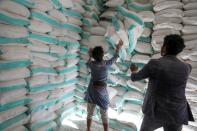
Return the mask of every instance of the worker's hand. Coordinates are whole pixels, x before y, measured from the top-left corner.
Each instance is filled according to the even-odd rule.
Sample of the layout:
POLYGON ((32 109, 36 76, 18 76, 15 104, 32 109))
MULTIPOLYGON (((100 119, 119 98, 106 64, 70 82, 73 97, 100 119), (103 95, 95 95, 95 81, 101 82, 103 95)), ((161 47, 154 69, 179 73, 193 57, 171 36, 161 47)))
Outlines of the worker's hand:
POLYGON ((91 47, 88 52, 90 58, 91 56, 92 58, 92 53, 93 49, 91 47))
POLYGON ((116 47, 116 51, 118 52, 122 47, 123 46, 123 42, 124 41, 120 40, 116 47))
POLYGON ((133 64, 130 66, 130 70, 132 73, 136 73, 138 70, 138 66, 134 64, 133 64))

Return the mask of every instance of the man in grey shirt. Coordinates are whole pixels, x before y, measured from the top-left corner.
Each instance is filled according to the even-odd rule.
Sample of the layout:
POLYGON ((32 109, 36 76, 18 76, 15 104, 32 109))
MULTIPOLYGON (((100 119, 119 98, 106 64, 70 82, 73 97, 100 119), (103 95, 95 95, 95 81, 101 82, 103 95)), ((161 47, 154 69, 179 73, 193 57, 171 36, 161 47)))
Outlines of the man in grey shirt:
POLYGON ((148 78, 149 79, 148 88, 145 96, 143 105, 142 110, 144 114, 144 118, 141 127, 140 131, 153 131, 158 128, 163 127, 165 131, 181 131, 183 124, 187 125, 189 121, 194 121, 194 119, 185 95, 185 90, 188 78, 192 68, 189 64, 183 62, 176 57, 181 51, 185 48, 184 41, 179 35, 169 35, 164 38, 164 43, 162 47, 161 52, 162 57, 158 59, 152 59, 145 65, 143 69, 137 72, 138 68, 134 65, 131 65, 131 80, 134 81, 140 80, 148 78))

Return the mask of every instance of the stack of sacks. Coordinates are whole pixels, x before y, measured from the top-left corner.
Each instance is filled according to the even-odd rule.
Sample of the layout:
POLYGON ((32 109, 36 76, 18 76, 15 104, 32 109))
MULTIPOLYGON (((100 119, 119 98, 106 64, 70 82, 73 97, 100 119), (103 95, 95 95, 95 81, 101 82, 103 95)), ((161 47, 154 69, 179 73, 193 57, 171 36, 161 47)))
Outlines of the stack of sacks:
MULTIPOLYGON (((0 63, 0 71, 1 75, 0 79, 1 95, 1 112, 2 118, 1 123, 1 129, 5 129, 8 125, 21 126, 27 122, 28 117, 25 113, 27 108, 23 106, 29 103, 30 114, 31 116, 28 126, 30 130, 46 130, 53 129, 57 126, 55 120, 60 115, 56 111, 61 108, 68 109, 70 108, 66 106, 68 99, 71 104, 74 100, 75 83, 77 82, 78 70, 77 64, 79 60, 77 52, 80 46, 78 41, 81 39, 80 34, 83 30, 79 27, 82 25, 81 18, 82 18, 81 13, 85 13, 82 7, 85 3, 80 0, 71 1, 71 0, 64 1, 46 0, 43 1, 37 0, 32 1, 28 0, 4 0, 0 2, 0 26, 1 30, 0 35, 0 44, 1 48, 0 63), (29 89, 28 95, 29 99, 26 98, 27 91, 25 87, 29 89), (13 94, 14 91, 17 95, 13 94)), ((23 127, 19 127, 18 130, 23 129, 23 127)))
POLYGON ((33 63, 30 68, 32 75, 31 77, 27 79, 28 83, 28 88, 30 89, 29 96, 33 101, 29 104, 29 108, 31 113, 31 117, 29 125, 28 125, 31 130, 44 130, 55 129, 58 123, 54 122, 60 115, 60 120, 62 115, 58 113, 59 108, 64 108, 64 110, 69 110, 71 107, 66 106, 65 102, 68 101, 73 102, 74 100, 73 96, 74 96, 75 85, 77 81, 78 71, 77 65, 79 61, 77 51, 79 51, 79 40, 81 39, 80 34, 83 30, 79 27, 82 25, 81 19, 82 17, 81 15, 84 11, 82 7, 84 5, 83 1, 78 0, 74 1, 69 0, 65 1, 52 1, 48 0, 42 1, 38 0, 34 0, 34 5, 31 9, 31 15, 30 24, 28 27, 31 32, 29 36, 29 41, 31 41, 32 45, 28 46, 32 56, 31 59, 33 63))
POLYGON ((189 0, 183 0, 184 6, 183 5, 184 10, 183 25, 184 26, 182 30, 182 36, 185 42, 186 47, 182 53, 180 54, 180 58, 186 61, 191 64, 192 68, 192 71, 189 77, 188 83, 187 84, 186 95, 191 105, 191 106, 195 119, 197 119, 197 113, 196 106, 197 98, 195 95, 195 94, 197 90, 197 52, 197 48, 196 44, 197 40, 196 35, 197 37, 197 30, 196 32, 197 26, 197 1, 189 0))
POLYGON ((109 9, 102 14, 101 17, 102 18, 106 19, 111 22, 110 23, 106 25, 104 22, 103 26, 107 26, 107 31, 105 35, 108 42, 112 47, 113 48, 115 48, 119 41, 119 40, 123 40, 123 46, 121 50, 119 55, 122 60, 128 60, 130 57, 130 55, 133 51, 137 43, 137 40, 141 35, 143 31, 144 23, 141 17, 136 13, 125 8, 121 6, 115 5, 118 7, 114 8, 116 9, 115 11, 112 5, 108 5, 109 0, 106 4, 109 6, 109 9))
POLYGON ((182 18, 184 14, 182 9, 183 7, 183 3, 178 0, 162 0, 164 1, 158 0, 153 0, 154 9, 155 13, 154 28, 153 27, 152 41, 151 43, 155 52, 160 52, 163 41, 165 36, 171 34, 178 34, 180 35, 182 28, 183 27, 181 23, 182 23, 182 18))
POLYGON ((150 57, 149 56, 153 54, 153 50, 151 45, 151 41, 152 27, 153 23, 155 16, 154 18, 153 8, 152 4, 148 3, 143 3, 143 4, 138 2, 132 1, 134 2, 130 2, 128 6, 129 10, 131 10, 137 13, 143 19, 144 23, 145 26, 142 34, 139 39, 138 38, 137 44, 135 48, 135 52, 134 55, 131 60, 133 64, 134 63, 138 63, 145 64, 149 61, 150 57))
POLYGON ((26 106, 31 100, 26 95, 28 91, 25 87, 27 86, 27 81, 26 83, 25 78, 29 77, 31 73, 28 68, 32 63, 30 59, 31 54, 27 47, 30 44, 27 38, 29 34, 26 27, 29 23, 28 17, 30 16, 29 9, 24 6, 13 1, 7 0, 2 0, 0 3, 0 49, 1 54, 0 55, 0 129, 3 130, 9 130, 7 131, 26 129, 23 125, 27 123, 29 119, 29 115, 27 113, 28 108, 26 106))
POLYGON ((104 35, 106 31, 106 29, 99 26, 98 21, 98 15, 100 12, 99 8, 98 4, 99 5, 98 1, 92 2, 94 1, 87 1, 85 5, 84 6, 85 11, 83 15, 83 28, 82 39, 80 42, 80 52, 79 50, 80 58, 81 58, 79 64, 79 81, 77 85, 78 87, 76 93, 76 97, 78 102, 84 102, 84 93, 87 89, 89 83, 90 77, 89 70, 86 65, 87 60, 88 62, 89 57, 88 52, 89 48, 93 48, 96 46, 103 46, 107 52, 108 48, 107 46, 106 48, 106 44, 104 41, 104 35))
MULTIPOLYGON (((152 27, 154 19, 154 14, 152 10, 153 8, 152 4, 148 3, 141 3, 133 1, 134 2, 130 2, 128 6, 129 9, 134 11, 135 12, 140 16, 141 16, 145 24, 144 30, 141 36, 138 40, 137 44, 135 48, 135 52, 133 52, 133 55, 131 59, 132 64, 136 64, 137 65, 141 68, 146 64, 147 64, 150 59, 150 55, 154 54, 153 53, 153 50, 151 45, 151 41, 152 27)), ((143 97, 143 95, 147 86, 147 84, 145 81, 133 82, 130 80, 128 80, 127 83, 129 90, 125 96, 125 103, 126 103, 123 108, 124 111, 127 112, 134 112, 134 114, 136 113, 139 115, 141 112, 141 108, 143 97), (130 99, 136 95, 138 96, 140 94, 142 99, 130 100, 130 99), (130 95, 132 92, 134 96, 130 95)), ((131 74, 130 70, 128 70, 128 74, 131 74)))

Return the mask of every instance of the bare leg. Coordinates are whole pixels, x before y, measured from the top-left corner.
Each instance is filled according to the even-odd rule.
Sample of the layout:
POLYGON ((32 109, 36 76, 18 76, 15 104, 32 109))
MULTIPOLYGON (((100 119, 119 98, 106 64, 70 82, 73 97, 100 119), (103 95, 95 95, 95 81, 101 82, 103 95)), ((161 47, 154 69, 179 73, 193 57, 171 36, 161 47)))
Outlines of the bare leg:
POLYGON ((92 121, 92 119, 88 119, 87 117, 87 131, 92 131, 90 129, 92 121))
POLYGON ((103 123, 103 125, 104 131, 108 131, 109 128, 109 124, 107 123, 103 123))
POLYGON ((100 109, 101 119, 102 119, 104 131, 108 131, 109 130, 108 117, 108 111, 101 108, 100 109))
POLYGON ((87 131, 91 131, 90 128, 91 128, 92 118, 96 105, 94 104, 88 103, 87 106, 87 113, 88 111, 87 118, 87 131))

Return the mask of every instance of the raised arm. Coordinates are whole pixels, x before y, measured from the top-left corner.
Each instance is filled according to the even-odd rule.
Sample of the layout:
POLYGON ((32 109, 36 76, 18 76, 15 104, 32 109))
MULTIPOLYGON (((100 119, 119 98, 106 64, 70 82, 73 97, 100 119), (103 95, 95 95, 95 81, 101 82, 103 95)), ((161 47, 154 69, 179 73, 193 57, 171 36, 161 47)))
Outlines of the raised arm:
POLYGON ((89 68, 91 65, 91 63, 92 51, 94 49, 90 48, 88 52, 89 56, 89 58, 87 62, 86 63, 86 64, 89 68))
POLYGON ((110 67, 117 59, 119 55, 118 55, 121 48, 123 44, 123 42, 121 39, 116 47, 116 51, 115 54, 111 59, 106 61, 107 66, 109 66, 110 67))
POLYGON ((138 72, 137 73, 138 67, 134 65, 131 65, 130 69, 132 73, 131 75, 131 79, 132 81, 136 81, 148 78, 149 76, 150 78, 150 68, 152 61, 151 59, 148 63, 149 64, 147 64, 142 68, 144 69, 142 69, 138 72))

